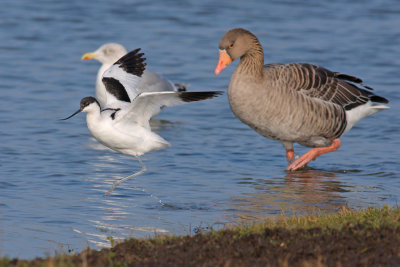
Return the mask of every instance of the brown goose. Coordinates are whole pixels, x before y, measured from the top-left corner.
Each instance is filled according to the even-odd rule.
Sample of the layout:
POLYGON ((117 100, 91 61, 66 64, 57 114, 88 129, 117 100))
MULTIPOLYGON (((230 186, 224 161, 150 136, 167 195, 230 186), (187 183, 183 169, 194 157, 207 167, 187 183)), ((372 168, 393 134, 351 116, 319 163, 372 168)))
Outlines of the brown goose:
POLYGON ((240 62, 230 80, 228 91, 229 103, 234 114, 242 121, 264 137, 281 141, 286 151, 286 155, 289 165, 286 170, 291 171, 299 169, 323 154, 337 150, 341 145, 340 137, 354 126, 360 120, 388 107, 377 103, 389 103, 387 99, 373 94, 370 87, 363 85, 361 79, 353 76, 331 71, 319 66, 301 63, 285 64, 264 64, 263 48, 255 35, 245 29, 238 28, 228 31, 219 42, 219 61, 215 70, 216 76, 234 60, 240 58, 240 62), (294 159, 293 142, 313 148, 298 159, 294 159))

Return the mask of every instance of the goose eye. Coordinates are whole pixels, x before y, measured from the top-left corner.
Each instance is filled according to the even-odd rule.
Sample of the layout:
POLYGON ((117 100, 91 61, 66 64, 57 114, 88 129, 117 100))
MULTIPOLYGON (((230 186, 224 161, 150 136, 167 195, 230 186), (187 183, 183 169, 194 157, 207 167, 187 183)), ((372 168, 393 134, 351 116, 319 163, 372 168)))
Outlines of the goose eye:
POLYGON ((235 43, 230 43, 229 48, 232 48, 234 44, 235 43))

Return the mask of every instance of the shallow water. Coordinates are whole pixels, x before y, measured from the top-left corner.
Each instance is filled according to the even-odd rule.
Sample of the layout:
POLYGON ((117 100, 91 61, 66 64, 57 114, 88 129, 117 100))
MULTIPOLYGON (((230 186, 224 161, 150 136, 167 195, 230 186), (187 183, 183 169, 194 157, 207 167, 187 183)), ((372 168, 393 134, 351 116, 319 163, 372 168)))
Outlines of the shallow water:
MULTIPOLYGON (((400 7, 396 1, 336 1, 330 4, 315 0, 300 4, 289 1, 262 3, 258 1, 165 1, 64 1, 57 3, 50 1, 6 0, 0 10, 0 166, 0 256, 29 258, 53 254, 55 250, 76 252, 89 245, 94 248, 109 246, 108 235, 116 238, 152 236, 156 231, 183 235, 196 233, 200 228, 219 228, 226 224, 255 221, 281 213, 283 207, 288 213, 331 212, 343 206, 359 209, 370 206, 397 205, 400 194, 399 74, 400 66, 400 7), (94 95, 95 77, 99 63, 80 61, 81 55, 107 42, 119 42, 130 50, 140 46, 146 55, 148 68, 172 80, 190 84, 190 90, 225 90, 236 63, 229 67, 216 78, 213 73, 218 54, 218 41, 228 29, 239 26, 251 30, 258 36, 265 50, 266 62, 308 62, 322 65, 332 70, 359 76, 379 94, 390 99, 391 108, 362 121, 341 139, 343 144, 338 151, 321 157, 306 170, 293 173, 285 173, 286 161, 282 144, 261 137, 234 117, 229 108, 226 94, 213 100, 165 109, 152 124, 157 132, 172 144, 171 148, 146 154, 143 158, 148 170, 145 174, 123 184, 109 197, 102 197, 115 180, 137 171, 141 167, 134 158, 103 149, 91 137, 86 127, 84 114, 62 123, 56 120, 77 111, 81 97, 94 95)), ((307 149, 296 145, 297 154, 304 153, 307 149)))

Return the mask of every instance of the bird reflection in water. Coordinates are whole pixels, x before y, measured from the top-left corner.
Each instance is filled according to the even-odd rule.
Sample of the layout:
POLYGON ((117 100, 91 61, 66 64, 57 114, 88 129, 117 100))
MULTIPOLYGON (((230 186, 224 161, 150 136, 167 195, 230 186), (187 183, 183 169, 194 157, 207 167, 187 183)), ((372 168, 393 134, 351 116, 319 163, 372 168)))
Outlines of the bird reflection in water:
POLYGON ((234 197, 231 204, 237 211, 230 220, 240 223, 248 223, 256 221, 262 221, 272 214, 277 215, 292 215, 294 211, 296 215, 306 214, 325 213, 333 212, 346 205, 346 199, 340 194, 348 191, 340 181, 336 173, 306 167, 306 168, 300 171, 286 173, 285 177, 268 178, 262 179, 244 178, 238 183, 251 184, 255 191, 234 197))

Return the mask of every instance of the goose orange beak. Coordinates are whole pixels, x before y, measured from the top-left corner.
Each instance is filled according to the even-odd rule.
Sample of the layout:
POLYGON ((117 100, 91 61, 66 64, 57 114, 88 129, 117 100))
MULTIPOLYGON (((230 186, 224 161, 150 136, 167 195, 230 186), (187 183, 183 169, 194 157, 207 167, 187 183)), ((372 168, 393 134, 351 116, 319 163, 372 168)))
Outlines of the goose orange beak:
POLYGON ((215 74, 216 75, 217 75, 230 64, 232 63, 232 60, 226 51, 227 50, 219 50, 219 60, 214 72, 215 74))
POLYGON ((94 52, 90 52, 88 53, 84 53, 86 54, 82 55, 81 59, 86 60, 88 60, 97 58, 97 54, 93 53, 94 52))

